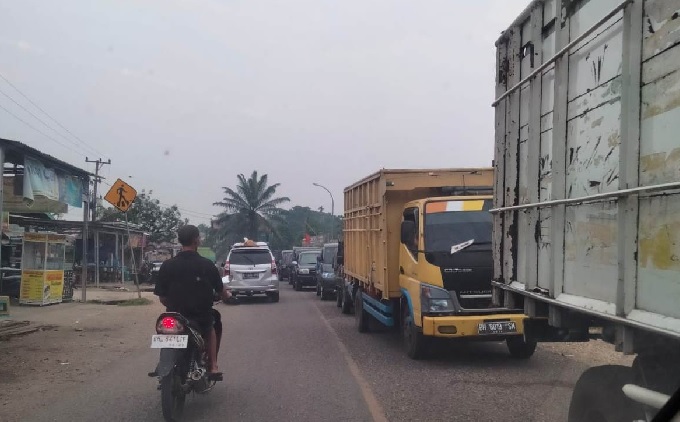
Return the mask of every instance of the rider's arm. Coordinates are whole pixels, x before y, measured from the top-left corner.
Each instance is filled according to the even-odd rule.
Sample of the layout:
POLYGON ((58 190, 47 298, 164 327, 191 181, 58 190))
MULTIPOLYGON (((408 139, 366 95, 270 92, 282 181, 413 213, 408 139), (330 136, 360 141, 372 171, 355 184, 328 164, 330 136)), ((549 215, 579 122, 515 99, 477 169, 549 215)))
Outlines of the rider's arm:
POLYGON ((229 289, 225 287, 220 276, 219 271, 213 264, 209 271, 211 283, 215 292, 223 298, 221 299, 228 299, 231 297, 231 293, 229 289))
POLYGON ((165 306, 168 307, 167 298, 169 285, 169 281, 167 275, 167 268, 163 268, 166 266, 162 264, 159 270, 158 278, 154 288, 154 294, 159 297, 160 302, 165 306))

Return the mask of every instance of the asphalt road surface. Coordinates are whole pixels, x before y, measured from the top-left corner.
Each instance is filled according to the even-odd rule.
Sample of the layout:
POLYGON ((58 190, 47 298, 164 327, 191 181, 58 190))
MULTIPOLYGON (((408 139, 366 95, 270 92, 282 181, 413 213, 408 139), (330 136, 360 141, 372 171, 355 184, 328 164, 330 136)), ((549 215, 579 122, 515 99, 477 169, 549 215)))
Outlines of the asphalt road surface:
MULTIPOLYGON (((362 335, 356 331, 352 317, 341 314, 333 301, 320 301, 313 291, 295 292, 285 283, 281 283, 281 300, 278 304, 255 300, 235 306, 217 305, 223 316, 225 330, 219 362, 226 378, 208 395, 187 397, 184 421, 548 421, 565 421, 571 392, 579 375, 591 364, 602 364, 618 355, 602 343, 541 345, 531 360, 521 361, 510 358, 503 343, 446 343, 438 354, 425 361, 411 361, 402 350, 399 336, 383 329, 362 335)), ((65 391, 61 399, 32 413, 24 420, 45 421, 162 421, 157 380, 145 376, 156 364, 158 352, 147 348, 146 333, 140 333, 140 342, 125 357, 103 368, 96 378, 65 391)))

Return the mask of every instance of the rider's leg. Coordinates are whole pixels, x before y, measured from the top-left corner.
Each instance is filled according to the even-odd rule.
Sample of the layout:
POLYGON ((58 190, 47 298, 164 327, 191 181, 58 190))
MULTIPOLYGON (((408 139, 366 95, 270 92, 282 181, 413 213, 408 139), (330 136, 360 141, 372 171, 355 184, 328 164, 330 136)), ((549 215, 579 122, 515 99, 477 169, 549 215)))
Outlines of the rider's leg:
POLYGON ((216 357, 219 353, 220 348, 222 333, 222 328, 221 315, 217 310, 213 309, 214 329, 215 329, 216 337, 216 357))
POLYGON ((211 327, 209 332, 207 341, 208 353, 209 367, 209 371, 214 373, 219 372, 217 361, 217 340, 216 333, 214 327, 211 327))

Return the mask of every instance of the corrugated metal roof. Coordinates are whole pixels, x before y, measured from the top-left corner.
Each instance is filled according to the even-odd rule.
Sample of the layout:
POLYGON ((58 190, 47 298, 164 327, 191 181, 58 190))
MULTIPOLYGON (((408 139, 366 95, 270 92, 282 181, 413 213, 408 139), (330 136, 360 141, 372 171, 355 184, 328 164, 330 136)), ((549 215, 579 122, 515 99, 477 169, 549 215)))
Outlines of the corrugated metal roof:
POLYGON ((5 153, 5 161, 14 164, 23 165, 25 155, 39 160, 45 165, 65 173, 82 178, 88 178, 95 175, 87 171, 65 162, 20 142, 0 138, 0 147, 4 149, 5 153))

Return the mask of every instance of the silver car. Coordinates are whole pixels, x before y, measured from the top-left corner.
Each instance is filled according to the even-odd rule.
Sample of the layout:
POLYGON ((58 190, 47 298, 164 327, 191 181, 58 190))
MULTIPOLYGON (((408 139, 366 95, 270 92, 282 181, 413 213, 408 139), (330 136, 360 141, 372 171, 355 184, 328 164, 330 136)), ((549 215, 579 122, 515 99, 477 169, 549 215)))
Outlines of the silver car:
POLYGON ((235 246, 230 252, 225 263, 223 282, 225 286, 231 289, 231 293, 235 296, 242 295, 250 296, 257 295, 267 295, 272 302, 279 302, 279 283, 275 259, 268 246, 259 245, 257 246, 235 246))

